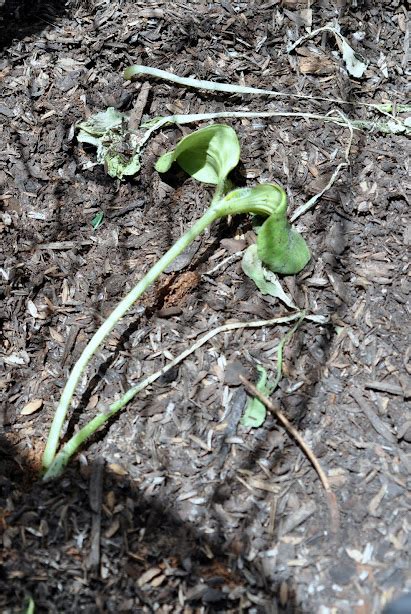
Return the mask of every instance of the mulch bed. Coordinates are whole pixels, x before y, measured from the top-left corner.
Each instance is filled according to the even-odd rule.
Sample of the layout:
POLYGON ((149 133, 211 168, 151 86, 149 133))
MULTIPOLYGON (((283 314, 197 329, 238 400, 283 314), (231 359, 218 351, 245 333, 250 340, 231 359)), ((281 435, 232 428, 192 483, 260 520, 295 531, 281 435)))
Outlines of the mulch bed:
MULTIPOLYGON (((0 274, 1 360, 0 517, 3 547, 0 556, 0 611, 21 613, 31 596, 38 612, 263 612, 376 613, 392 598, 411 586, 407 556, 411 427, 409 412, 411 357, 407 327, 410 309, 409 248, 411 243, 406 136, 355 130, 347 164, 332 187, 296 224, 313 250, 311 263, 298 276, 283 278, 283 287, 300 307, 329 317, 329 324, 303 323, 284 352, 284 377, 272 398, 315 451, 337 498, 342 526, 332 535, 325 491, 307 458, 271 415, 259 429, 246 429, 240 422, 247 400, 239 375, 257 381, 257 364, 276 374, 276 346, 288 329, 286 325, 234 331, 218 335, 130 403, 121 415, 89 442, 58 481, 43 483, 38 472, 51 418, 68 373, 94 331, 121 298, 205 208, 212 192, 181 173, 158 176, 153 162, 195 126, 166 127, 147 143, 139 175, 117 183, 95 164, 95 151, 77 144, 74 126, 86 117, 111 105, 123 111, 132 109, 144 87, 143 118, 169 114, 246 110, 302 111, 324 115, 336 106, 326 101, 241 96, 192 90, 150 79, 124 84, 122 70, 137 62, 186 76, 348 101, 338 108, 352 119, 369 119, 371 111, 358 103, 405 102, 410 35, 405 2, 301 2, 297 0, 196 2, 104 1, 36 6, 33 15, 6 16, 0 23, 2 35, 0 113, 0 274), (343 34, 369 64, 362 80, 348 74, 332 33, 319 34, 288 55, 287 47, 307 32, 337 20, 343 34), (94 231, 90 222, 103 211, 103 224, 94 231)), ((240 254, 255 238, 251 221, 244 216, 215 224, 173 271, 166 273, 121 322, 96 356, 80 386, 66 432, 70 435, 101 407, 191 345, 197 336, 228 321, 274 318, 289 313, 277 299, 261 295, 242 271, 240 254)), ((325 187, 339 163, 343 163, 350 134, 346 127, 304 119, 227 119, 241 141, 241 164, 235 175, 238 186, 273 181, 286 187, 291 212, 325 187)))

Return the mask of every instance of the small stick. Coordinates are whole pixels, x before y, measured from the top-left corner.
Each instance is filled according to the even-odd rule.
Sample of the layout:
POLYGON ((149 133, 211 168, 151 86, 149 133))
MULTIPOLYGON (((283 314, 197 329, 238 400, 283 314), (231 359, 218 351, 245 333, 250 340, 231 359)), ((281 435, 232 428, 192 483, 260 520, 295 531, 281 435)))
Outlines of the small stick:
POLYGON ((240 374, 240 379, 249 394, 259 399, 271 413, 275 416, 288 432, 297 442, 315 469, 325 490, 330 514, 332 531, 337 534, 340 525, 338 508, 335 495, 332 491, 327 477, 314 453, 299 433, 282 412, 264 395, 250 382, 240 374))

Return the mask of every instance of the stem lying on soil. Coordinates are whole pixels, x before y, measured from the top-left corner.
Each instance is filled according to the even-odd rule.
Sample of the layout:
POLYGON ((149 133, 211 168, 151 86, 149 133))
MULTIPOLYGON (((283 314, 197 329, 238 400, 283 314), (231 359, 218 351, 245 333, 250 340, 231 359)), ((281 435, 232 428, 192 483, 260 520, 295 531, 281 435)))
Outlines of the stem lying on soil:
POLYGON ((276 318, 268 320, 260 320, 248 322, 235 322, 226 324, 212 330, 204 335, 189 348, 176 357, 161 369, 149 376, 141 382, 130 389, 118 400, 109 406, 108 411, 99 414, 81 429, 67 442, 56 456, 43 477, 44 480, 55 478, 59 476, 70 459, 77 451, 81 445, 105 423, 118 412, 133 398, 140 392, 177 365, 212 338, 220 333, 243 328, 254 328, 287 323, 306 316, 300 312, 289 316, 276 318))
POLYGON ((331 519, 331 526, 333 533, 337 533, 340 525, 339 516, 339 511, 337 505, 336 498, 331 488, 327 478, 316 456, 300 434, 281 411, 264 395, 250 382, 240 375, 240 378, 246 390, 253 396, 259 399, 266 407, 281 423, 287 431, 297 442, 315 469, 326 492, 328 505, 331 519))
POLYGON ((145 291, 174 260, 179 255, 204 231, 206 227, 217 219, 216 211, 212 203, 210 207, 200 219, 178 240, 121 301, 92 337, 73 368, 65 386, 54 416, 43 457, 43 467, 48 470, 55 456, 61 432, 73 394, 82 374, 96 351, 119 321, 135 302, 145 291))
MULTIPOLYGON (((148 66, 140 65, 134 65, 127 68, 124 72, 124 79, 130 80, 139 75, 146 75, 172 82, 187 87, 209 91, 221 92, 239 94, 254 94, 297 99, 329 102, 341 105, 362 106, 374 109, 376 111, 386 114, 382 107, 387 107, 387 105, 347 101, 339 99, 283 92, 279 92, 275 90, 271 90, 218 82, 197 79, 193 78, 181 77, 167 71, 148 66)), ((394 119, 394 116, 390 116, 394 119)))

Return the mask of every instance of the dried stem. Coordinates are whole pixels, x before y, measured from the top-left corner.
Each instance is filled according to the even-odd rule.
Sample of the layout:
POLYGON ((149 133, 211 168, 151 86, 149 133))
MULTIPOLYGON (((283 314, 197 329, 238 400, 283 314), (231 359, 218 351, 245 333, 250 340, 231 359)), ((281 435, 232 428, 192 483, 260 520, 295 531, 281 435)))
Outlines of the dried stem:
POLYGON ((240 379, 248 393, 260 400, 270 412, 274 415, 287 431, 297 442, 315 469, 326 492, 328 506, 331 519, 331 525, 333 533, 337 533, 339 528, 339 513, 335 496, 331 488, 327 477, 314 453, 299 433, 282 412, 263 394, 250 382, 240 375, 240 379))

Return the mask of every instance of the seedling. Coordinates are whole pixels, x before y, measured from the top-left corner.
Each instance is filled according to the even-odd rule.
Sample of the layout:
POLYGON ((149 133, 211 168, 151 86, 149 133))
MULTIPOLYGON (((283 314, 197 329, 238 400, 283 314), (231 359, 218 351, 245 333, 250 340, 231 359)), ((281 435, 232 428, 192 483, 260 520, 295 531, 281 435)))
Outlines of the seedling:
POLYGON ((95 333, 74 366, 67 382, 56 410, 43 457, 46 479, 58 476, 70 457, 86 439, 92 435, 104 422, 124 405, 128 400, 115 403, 110 407, 108 412, 98 415, 75 436, 69 451, 56 457, 56 452, 67 412, 79 380, 100 345, 132 305, 172 262, 211 224, 218 219, 230 215, 250 213, 267 218, 260 229, 257 240, 257 249, 259 257, 266 266, 275 273, 297 274, 310 260, 310 253, 304 239, 289 224, 286 214, 287 202, 284 190, 276 184, 263 184, 250 188, 231 189, 229 174, 238 164, 240 156, 240 145, 235 131, 227 125, 215 124, 198 130, 183 138, 174 149, 160 157, 156 165, 158 172, 166 172, 175 161, 192 177, 203 183, 214 185, 215 189, 211 204, 204 214, 160 259, 123 299, 95 333))
MULTIPOLYGON (((273 381, 269 381, 267 372, 265 368, 259 365, 256 367, 260 375, 259 379, 256 385, 257 390, 266 396, 271 395, 276 389, 282 377, 283 363, 283 352, 286 345, 291 339, 293 335, 306 316, 303 311, 298 320, 294 325, 283 337, 280 341, 277 347, 277 367, 275 377, 273 381)), ((242 421, 242 424, 247 427, 258 428, 264 423, 266 416, 266 409, 263 403, 257 397, 253 397, 249 399, 242 421)))
POLYGON ((91 219, 91 224, 94 230, 98 230, 96 229, 99 228, 103 222, 104 216, 104 212, 100 211, 93 217, 92 221, 91 219))

